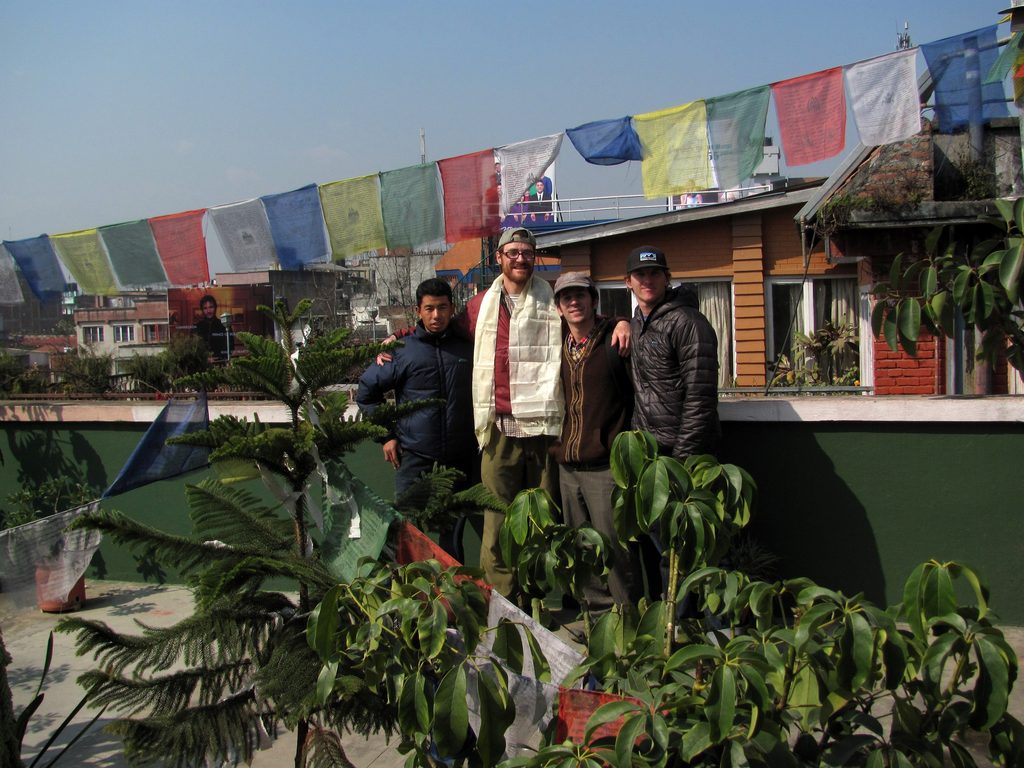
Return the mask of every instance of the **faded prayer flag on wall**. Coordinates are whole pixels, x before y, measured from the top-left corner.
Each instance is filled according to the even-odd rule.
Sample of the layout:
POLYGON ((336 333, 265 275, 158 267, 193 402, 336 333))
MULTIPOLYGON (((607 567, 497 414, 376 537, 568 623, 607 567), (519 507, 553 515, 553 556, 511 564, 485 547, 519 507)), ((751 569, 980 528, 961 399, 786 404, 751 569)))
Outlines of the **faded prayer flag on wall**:
POLYGON ((247 201, 210 208, 209 213, 226 257, 233 271, 239 272, 268 269, 275 265, 276 255, 267 217, 262 203, 258 198, 247 201))
POLYGON ((93 228, 76 232, 54 235, 50 238, 62 262, 78 284, 80 293, 99 296, 114 295, 119 292, 107 256, 100 241, 97 229, 93 228))
MULTIPOLYGON (((949 133, 969 123, 971 94, 991 70, 998 58, 997 24, 919 46, 934 82, 934 106, 940 132, 949 133)), ((981 85, 981 114, 976 117, 980 122, 1009 115, 1002 82, 981 85)))
POLYGON ((566 130, 568 137, 581 156, 589 163, 600 165, 614 165, 629 161, 641 161, 643 157, 639 138, 634 130, 631 117, 627 116, 622 118, 596 121, 566 130))
POLYGON ((771 91, 769 86, 762 86, 706 100, 709 139, 715 176, 719 187, 723 189, 737 188, 742 181, 752 176, 764 157, 765 126, 771 91))
POLYGON ((790 166, 807 164, 832 157, 841 152, 845 144, 846 110, 842 66, 786 80, 772 84, 785 159, 790 166))
POLYGON ((323 214, 329 235, 333 261, 385 247, 385 236, 380 197, 377 184, 377 174, 322 184, 319 191, 323 214))
POLYGON ((53 298, 54 294, 62 294, 66 286, 66 280, 49 237, 45 234, 36 237, 13 241, 4 241, 4 245, 17 264, 27 283, 35 296, 41 301, 53 298))
POLYGON ((387 248, 416 248, 444 240, 444 218, 441 191, 436 163, 426 163, 380 173, 380 196, 387 248))
POLYGON ((643 150, 642 174, 645 197, 649 199, 706 189, 713 186, 707 134, 707 118, 705 102, 701 100, 679 106, 634 116, 634 125, 643 150))
POLYGON ((444 204, 445 239, 450 243, 472 238, 492 236, 499 231, 500 222, 495 155, 491 149, 438 161, 438 167, 442 178, 444 204))
POLYGON ((852 111, 861 143, 867 146, 876 146, 903 140, 915 135, 921 130, 920 108, 916 72, 916 49, 908 49, 851 65, 846 70, 846 79, 850 94, 852 111))
POLYGON ((202 221, 206 208, 151 218, 148 221, 153 233, 159 255, 171 286, 180 287, 209 283, 210 279, 205 238, 203 234, 202 221))
POLYGON ((24 304, 24 298, 18 278, 15 261, 6 248, 0 245, 0 304, 7 305, 24 304))
POLYGON ((559 133, 506 145, 495 150, 495 154, 500 167, 501 179, 500 196, 502 217, 509 212, 514 204, 520 201, 535 182, 543 177, 546 169, 553 164, 559 152, 563 137, 563 133, 559 133))
POLYGON ((146 220, 137 221, 99 227, 99 234, 107 251, 114 274, 120 286, 125 289, 164 288, 168 287, 168 280, 157 251, 151 228, 146 220))
POLYGON ((261 198, 265 208, 281 269, 300 269, 303 265, 325 261, 328 251, 317 185, 311 184, 289 192, 267 195, 261 198))

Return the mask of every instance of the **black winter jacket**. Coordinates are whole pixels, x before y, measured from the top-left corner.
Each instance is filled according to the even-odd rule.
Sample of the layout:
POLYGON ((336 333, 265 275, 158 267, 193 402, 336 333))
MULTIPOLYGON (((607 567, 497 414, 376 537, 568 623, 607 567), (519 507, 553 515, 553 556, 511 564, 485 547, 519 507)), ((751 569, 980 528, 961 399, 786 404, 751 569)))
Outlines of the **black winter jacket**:
POLYGON ((387 392, 394 390, 398 403, 442 397, 447 401, 442 408, 423 408, 399 420, 396 436, 403 450, 412 452, 451 466, 461 467, 475 455, 477 447, 473 424, 472 393, 473 343, 450 329, 443 334, 430 334, 419 322, 412 335, 403 339, 405 345, 394 350, 392 360, 383 366, 371 365, 360 378, 356 400, 361 410, 370 414, 383 402, 387 392))
POLYGON ((644 319, 638 307, 631 322, 631 361, 635 391, 634 429, 650 431, 658 442, 661 453, 683 459, 691 455, 717 452, 720 435, 718 408, 718 354, 716 333, 706 318, 699 312, 697 298, 694 291, 680 287, 668 290, 664 300, 644 319))

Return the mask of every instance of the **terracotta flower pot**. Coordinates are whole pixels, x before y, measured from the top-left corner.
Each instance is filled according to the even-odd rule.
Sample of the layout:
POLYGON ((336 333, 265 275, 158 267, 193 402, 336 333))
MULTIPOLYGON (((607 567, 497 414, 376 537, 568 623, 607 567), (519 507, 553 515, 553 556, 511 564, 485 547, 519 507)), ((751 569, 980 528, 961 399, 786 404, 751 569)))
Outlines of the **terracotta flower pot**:
POLYGON ((50 592, 48 585, 53 574, 47 565, 37 565, 35 573, 37 605, 41 611, 58 613, 79 610, 86 600, 84 575, 80 577, 63 600, 46 597, 50 592))

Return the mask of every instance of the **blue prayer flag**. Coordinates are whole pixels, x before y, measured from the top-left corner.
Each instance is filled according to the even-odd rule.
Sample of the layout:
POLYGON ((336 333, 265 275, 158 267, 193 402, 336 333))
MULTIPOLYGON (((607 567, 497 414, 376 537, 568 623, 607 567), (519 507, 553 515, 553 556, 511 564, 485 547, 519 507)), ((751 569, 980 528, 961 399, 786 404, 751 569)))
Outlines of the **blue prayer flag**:
POLYGON ((66 282, 52 243, 47 235, 15 241, 4 241, 5 246, 17 264, 32 291, 41 302, 57 294, 61 294, 65 290, 66 282))
POLYGON ((983 80, 998 59, 997 25, 986 27, 919 46, 934 82, 935 112, 941 133, 949 133, 968 124, 971 119, 971 98, 973 89, 980 89, 977 103, 982 112, 975 117, 979 122, 1009 115, 1003 84, 999 82, 982 85, 983 80))
POLYGON ((639 139, 632 125, 631 116, 621 118, 597 121, 566 130, 568 136, 576 149, 587 162, 599 165, 614 165, 629 161, 643 161, 642 152, 639 139))
POLYGON ((307 264, 325 261, 329 255, 318 188, 315 183, 289 192, 267 195, 261 198, 265 208, 278 258, 283 269, 298 269, 307 264))

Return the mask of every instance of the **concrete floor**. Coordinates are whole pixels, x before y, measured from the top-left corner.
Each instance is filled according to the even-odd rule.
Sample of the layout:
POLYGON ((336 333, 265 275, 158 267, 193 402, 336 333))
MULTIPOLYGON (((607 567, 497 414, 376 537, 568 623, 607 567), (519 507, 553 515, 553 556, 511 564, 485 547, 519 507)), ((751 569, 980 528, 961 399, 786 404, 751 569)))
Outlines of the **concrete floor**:
MULTIPOLYGON (((161 586, 116 582, 90 582, 87 586, 87 601, 78 616, 105 622, 118 631, 132 631, 136 618, 152 626, 170 625, 190 614, 192 609, 191 593, 181 586, 161 586)), ((16 608, 5 595, 0 594, 0 621, 6 646, 13 660, 8 672, 16 712, 32 699, 41 672, 48 634, 60 617, 43 613, 33 608, 16 608)), ((56 633, 54 655, 45 690, 45 700, 30 722, 24 743, 24 757, 31 759, 53 731, 81 699, 82 692, 75 681, 79 674, 92 666, 91 658, 74 656, 73 637, 56 633)), ((62 760, 64 765, 102 766, 112 768, 127 766, 118 741, 107 735, 102 726, 114 717, 104 715, 62 760)), ((382 737, 364 738, 350 735, 343 741, 347 756, 357 768, 402 768, 406 759, 395 750, 396 738, 389 745, 382 737)), ((253 763, 256 768, 272 768, 292 764, 295 746, 294 735, 284 732, 269 750, 257 753, 253 763)), ((54 746, 66 745, 95 714, 84 708, 54 746)), ((1010 711, 1024 721, 1024 683, 1018 681, 1011 698, 1010 711)), ((1004 628, 1005 635, 1021 659, 1024 648, 1024 628, 1004 628)), ((981 748, 974 751, 980 758, 981 748)))

